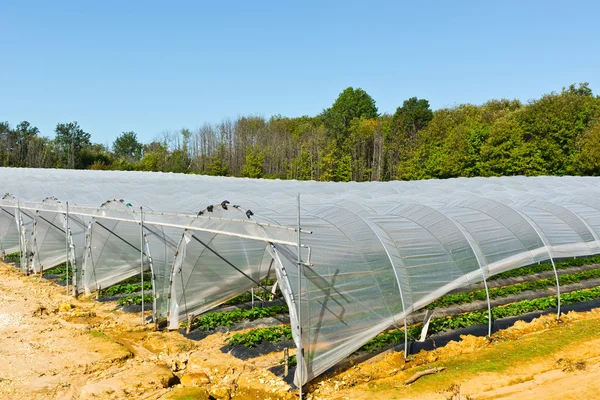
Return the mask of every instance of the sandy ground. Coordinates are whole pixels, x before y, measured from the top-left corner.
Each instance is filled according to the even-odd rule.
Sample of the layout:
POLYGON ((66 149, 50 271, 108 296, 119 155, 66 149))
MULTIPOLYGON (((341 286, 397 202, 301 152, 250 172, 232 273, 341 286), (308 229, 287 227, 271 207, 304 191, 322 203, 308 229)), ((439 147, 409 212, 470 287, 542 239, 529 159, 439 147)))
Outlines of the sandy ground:
MULTIPOLYGON (((216 334, 196 343, 175 332, 154 332, 151 326, 141 326, 139 314, 127 314, 114 310, 114 304, 67 296, 64 289, 36 276, 24 276, 11 267, 0 263, 0 398, 15 399, 194 399, 294 399, 298 396, 281 380, 266 370, 282 358, 282 353, 274 353, 244 362, 220 351, 228 334, 216 334)), ((497 333, 490 339, 468 336, 437 350, 411 355, 405 363, 403 353, 381 354, 367 361, 319 378, 305 388, 309 399, 466 399, 579 399, 598 398, 600 393, 600 309, 585 313, 568 313, 557 323, 555 316, 546 316, 528 323, 517 322, 514 327, 497 333), (419 372, 434 368, 446 368, 441 372, 424 376, 407 386, 404 381, 419 372)))

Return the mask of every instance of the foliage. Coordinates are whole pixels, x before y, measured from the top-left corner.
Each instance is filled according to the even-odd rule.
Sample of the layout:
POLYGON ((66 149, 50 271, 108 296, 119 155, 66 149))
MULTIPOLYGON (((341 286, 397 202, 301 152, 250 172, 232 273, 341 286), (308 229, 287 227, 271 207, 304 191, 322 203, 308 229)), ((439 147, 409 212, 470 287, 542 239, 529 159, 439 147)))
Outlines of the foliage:
POLYGON ((272 327, 252 329, 245 333, 236 333, 231 337, 225 339, 230 346, 241 345, 251 348, 263 342, 264 341, 274 343, 278 342, 283 339, 292 340, 292 331, 290 326, 275 326, 272 327))
POLYGON ((5 256, 5 260, 18 259, 20 259, 22 252, 12 252, 14 253, 10 253, 5 256))
POLYGON ((83 130, 75 120, 74 122, 64 123, 58 123, 55 129, 56 137, 55 141, 58 155, 58 162, 61 167, 74 169, 88 168, 82 161, 82 153, 84 148, 91 145, 90 139, 91 135, 83 130))
MULTIPOLYGON (((118 306, 135 305, 141 305, 142 303, 142 296, 140 295, 136 295, 132 296, 120 298, 118 301, 118 306)), ((152 295, 144 295, 144 303, 147 304, 152 304, 153 300, 154 299, 152 295)))
MULTIPOLYGON (((519 294, 524 291, 539 290, 544 290, 557 284, 555 278, 547 278, 529 282, 519 283, 503 287, 491 288, 488 290, 490 299, 501 298, 519 294)), ((431 309, 442 307, 447 307, 452 305, 468 303, 478 300, 486 300, 486 291, 483 289, 470 292, 462 292, 444 295, 427 306, 426 308, 431 309)), ((586 280, 600 278, 600 269, 594 269, 572 274, 560 275, 558 281, 561 286, 580 282, 586 280)))
POLYGON ((237 309, 233 311, 208 313, 194 319, 192 326, 202 330, 213 330, 218 327, 229 327, 235 323, 246 320, 248 321, 252 321, 257 319, 269 317, 288 312, 288 306, 273 306, 264 308, 257 307, 250 309, 237 309))
MULTIPOLYGON (((102 290, 102 295, 109 296, 113 296, 119 294, 140 292, 142 288, 141 283, 129 283, 125 284, 121 283, 102 290)), ((144 290, 152 290, 152 283, 148 281, 144 281, 144 290)))
POLYGON ((213 124, 206 123, 196 130, 183 129, 162 132, 152 143, 141 144, 134 132, 124 132, 114 140, 112 152, 102 145, 91 143, 91 136, 76 122, 58 123, 54 138, 43 137, 36 127, 24 120, 13 127, 7 122, 0 122, 0 162, 2 166, 56 168, 88 168, 102 170, 133 170, 207 174, 211 175, 328 181, 412 179, 513 175, 600 175, 600 97, 594 96, 587 82, 552 92, 525 104, 517 100, 491 100, 481 105, 463 104, 431 111, 428 100, 416 97, 407 98, 393 115, 379 115, 374 99, 362 89, 348 87, 320 115, 289 118, 278 115, 267 118, 247 115, 213 124))
POLYGON ((242 170, 242 176, 252 178, 261 178, 263 175, 263 167, 265 156, 255 147, 249 147, 245 160, 245 163, 242 170))
MULTIPOLYGON (((536 274, 540 272, 553 270, 552 264, 548 263, 543 263, 545 264, 532 265, 510 270, 499 274, 494 275, 488 278, 489 281, 500 279, 504 279, 512 277, 530 275, 536 274)), ((586 265, 600 264, 600 256, 592 256, 588 257, 574 258, 561 261, 555 262, 555 266, 557 270, 586 265)))
POLYGON ((132 131, 128 132, 124 132, 114 141, 113 146, 113 152, 116 157, 123 157, 129 162, 135 161, 139 161, 141 158, 143 146, 137 139, 137 134, 132 131))
POLYGON ((335 139, 341 144, 346 138, 352 121, 357 118, 377 118, 378 112, 374 99, 363 90, 359 88, 347 87, 338 97, 332 106, 324 111, 322 115, 324 123, 335 139))
MULTIPOLYGON (((488 310, 481 310, 473 312, 461 314, 453 316, 433 318, 430 322, 428 333, 433 334, 445 331, 468 327, 470 326, 488 323, 488 310)), ((531 300, 525 300, 498 307, 492 308, 492 317, 495 319, 518 316, 527 313, 557 307, 557 300, 556 296, 552 296, 531 300)), ((404 340, 404 331, 399 329, 384 332, 378 335, 373 339, 365 344, 360 350, 370 352, 390 345, 399 343, 404 340)), ((600 298, 600 286, 592 289, 587 289, 561 294, 561 304, 566 305, 589 301, 600 298)), ((421 324, 408 327, 409 337, 415 337, 420 334, 421 324)))

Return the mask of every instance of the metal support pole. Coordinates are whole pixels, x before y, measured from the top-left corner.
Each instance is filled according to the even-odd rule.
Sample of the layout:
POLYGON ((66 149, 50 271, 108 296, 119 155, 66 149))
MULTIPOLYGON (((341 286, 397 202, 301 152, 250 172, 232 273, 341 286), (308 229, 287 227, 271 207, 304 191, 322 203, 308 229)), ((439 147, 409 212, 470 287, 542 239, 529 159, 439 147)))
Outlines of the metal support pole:
POLYGON ((488 338, 491 337, 492 329, 492 316, 491 305, 488 287, 487 283, 487 279, 482 268, 482 273, 484 286, 486 294, 487 303, 488 311, 488 338))
POLYGON ((522 218, 528 222, 528 223, 536 233, 540 239, 546 250, 552 266, 555 277, 557 292, 557 320, 560 320, 561 312, 561 300, 559 279, 557 271, 552 254, 550 250, 550 245, 545 239, 541 232, 539 231, 534 222, 530 220, 530 218, 520 211, 515 209, 522 217, 522 218))
POLYGON ((143 264, 144 258, 144 250, 143 252, 144 244, 143 219, 143 210, 140 206, 140 260, 141 282, 141 304, 142 308, 141 313, 142 325, 146 324, 145 323, 144 312, 144 262, 143 264))
MULTIPOLYGON (((68 231, 68 208, 65 217, 65 245, 66 257, 65 268, 66 266, 65 279, 66 293, 68 296, 69 292, 69 260, 68 231)), ((67 208, 68 204, 67 202, 67 208)))
POLYGON ((404 318, 404 358, 405 362, 407 360, 408 352, 408 337, 407 320, 408 319, 404 318))
POLYGON ((19 266, 22 272, 23 272, 23 267, 22 263, 23 259, 22 255, 23 253, 23 247, 21 233, 21 225, 20 221, 21 217, 20 204, 19 200, 17 200, 17 208, 18 212, 15 216, 15 221, 17 225, 19 241, 19 249, 20 253, 19 260, 19 266))
POLYGON ((303 382, 303 355, 302 332, 302 317, 301 304, 302 294, 301 296, 302 286, 303 266, 301 258, 301 235, 300 202, 300 192, 297 195, 297 243, 298 283, 297 296, 296 296, 298 304, 298 321, 299 341, 296 358, 297 358, 297 366, 299 385, 299 398, 302 400, 303 396, 302 390, 303 382))
POLYGON ((561 301, 560 288, 559 279, 556 267, 552 256, 549 250, 548 252, 553 269, 555 277, 557 292, 557 320, 560 320, 561 312, 561 301))

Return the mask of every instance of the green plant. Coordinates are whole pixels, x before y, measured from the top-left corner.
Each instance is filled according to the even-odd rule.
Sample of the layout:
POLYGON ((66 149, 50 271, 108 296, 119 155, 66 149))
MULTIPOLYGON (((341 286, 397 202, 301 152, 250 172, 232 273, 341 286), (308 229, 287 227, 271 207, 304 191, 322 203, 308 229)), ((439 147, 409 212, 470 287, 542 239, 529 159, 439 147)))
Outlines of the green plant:
MULTIPOLYGON (((142 286, 141 283, 128 283, 126 284, 118 284, 102 290, 102 295, 111 296, 119 294, 128 293, 133 293, 141 291, 142 286)), ((144 281, 144 290, 152 290, 152 283, 148 281, 144 281)))
MULTIPOLYGON (((531 265, 511 270, 489 277, 488 281, 513 277, 538 274, 536 273, 547 271, 553 271, 552 263, 543 263, 545 264, 531 265)), ((555 264, 557 270, 578 266, 596 264, 600 264, 600 256, 593 256, 589 257, 585 257, 569 259, 557 262, 555 264)))
POLYGON ((12 252, 14 253, 10 253, 5 256, 5 260, 13 260, 20 259, 22 252, 12 252))
MULTIPOLYGON (((134 295, 136 296, 131 296, 122 298, 118 300, 118 305, 122 306, 131 305, 141 305, 142 303, 142 296, 140 295, 134 295)), ((153 296, 151 295, 144 295, 144 303, 147 304, 151 304, 153 301, 153 296)))
MULTIPOLYGON (((491 299, 507 297, 518 294, 524 291, 535 290, 543 290, 556 285, 556 278, 548 278, 535 281, 514 284, 509 286, 493 288, 489 289, 489 295, 491 299)), ((425 308, 430 309, 446 307, 453 305, 469 303, 478 300, 486 300, 486 293, 484 289, 468 292, 463 292, 445 295, 430 304, 425 308)), ((559 285, 567 285, 590 279, 600 278, 600 269, 593 269, 576 273, 559 276, 559 285)))
POLYGON ((213 330, 219 326, 229 327, 235 323, 244 320, 252 321, 257 319, 269 317, 288 312, 288 307, 284 305, 285 306, 275 306, 263 308, 258 307, 246 310, 244 308, 226 312, 216 312, 203 315, 194 319, 192 326, 202 330, 213 330))
MULTIPOLYGON (((430 321, 428 332, 431 334, 467 327, 475 325, 488 323, 488 314, 487 309, 473 312, 444 317, 434 318, 430 321)), ((495 319, 518 316, 530 312, 552 308, 557 306, 557 300, 556 296, 552 296, 529 300, 525 300, 498 307, 492 309, 492 317, 495 319)), ((371 352, 371 351, 385 347, 392 344, 399 343, 404 339, 404 331, 399 330, 392 330, 381 333, 361 347, 359 350, 371 352)), ((600 286, 592 289, 585 289, 562 294, 561 297, 561 304, 566 305, 594 300, 600 298, 600 286)), ((415 337, 419 335, 421 328, 421 324, 417 324, 409 327, 409 337, 415 337)))
MULTIPOLYGON (((288 359, 288 363, 289 367, 291 367, 296 366, 297 362, 297 360, 296 355, 290 355, 288 359)), ((283 358, 279 360, 280 365, 285 363, 285 359, 283 358)))
POLYGON ((292 331, 290 326, 276 326, 272 327, 253 329, 245 333, 238 333, 229 338, 224 339, 232 346, 237 345, 242 345, 246 347, 253 347, 265 341, 273 343, 278 342, 284 338, 290 340, 292 339, 292 331))

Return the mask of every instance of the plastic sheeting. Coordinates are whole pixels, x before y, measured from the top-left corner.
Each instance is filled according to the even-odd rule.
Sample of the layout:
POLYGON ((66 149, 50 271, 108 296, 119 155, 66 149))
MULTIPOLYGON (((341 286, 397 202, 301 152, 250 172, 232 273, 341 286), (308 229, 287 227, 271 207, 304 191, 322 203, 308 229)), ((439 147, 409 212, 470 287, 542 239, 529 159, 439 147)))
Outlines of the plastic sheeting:
MULTIPOLYGON (((145 266, 152 270, 155 296, 155 316, 167 316, 172 328, 189 315, 204 312, 253 286, 273 267, 289 307, 294 341, 304 350, 303 383, 319 375, 389 326, 399 325, 408 314, 423 307, 448 292, 501 272, 554 258, 584 256, 600 253, 600 179, 587 177, 521 177, 457 179, 408 182, 333 183, 262 180, 134 172, 0 169, 2 188, 25 204, 17 208, 14 200, 0 200, 0 209, 11 212, 16 218, 0 217, 0 233, 8 244, 10 224, 21 221, 22 242, 30 249, 31 220, 44 207, 40 200, 52 195, 72 205, 71 215, 87 226, 85 243, 81 243, 82 232, 70 235, 74 254, 83 249, 83 285, 89 292, 140 272, 141 253, 145 266), (296 222, 296 194, 301 193, 301 255, 304 273, 299 274, 296 222), (98 207, 109 198, 118 200, 98 207)), ((59 251, 58 246, 49 241, 48 252, 59 251)), ((36 252, 41 254, 47 251, 38 247, 36 230, 36 252)), ((55 209, 56 214, 66 214, 65 208, 55 209)))

